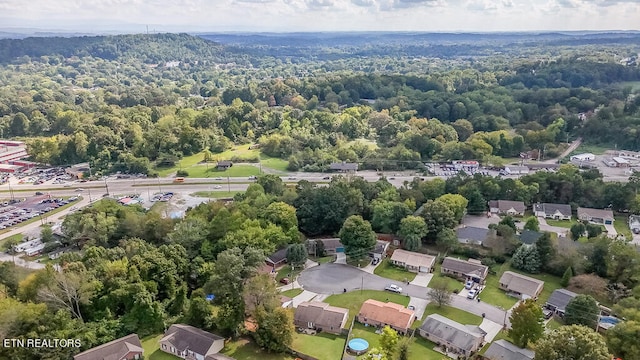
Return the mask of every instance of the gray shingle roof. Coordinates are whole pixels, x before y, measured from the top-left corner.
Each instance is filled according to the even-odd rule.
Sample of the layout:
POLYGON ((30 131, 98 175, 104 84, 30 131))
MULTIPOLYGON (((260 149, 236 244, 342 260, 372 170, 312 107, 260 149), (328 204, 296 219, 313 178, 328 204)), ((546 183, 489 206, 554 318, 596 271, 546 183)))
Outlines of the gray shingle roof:
POLYGON ((535 231, 528 230, 524 230, 518 237, 522 243, 529 245, 531 245, 535 243, 538 239, 544 235, 543 233, 535 231))
POLYGON ((591 218, 609 219, 613 220, 614 218, 612 210, 605 209, 601 209, 585 208, 579 207, 577 210, 577 214, 579 218, 583 218, 585 215, 591 218))
POLYGON ((460 241, 460 239, 466 239, 471 240, 474 242, 480 242, 480 243, 484 242, 489 234, 489 229, 482 228, 476 227, 463 227, 456 230, 457 237, 460 241))
POLYGON ((498 282, 502 285, 505 285, 508 290, 527 295, 531 297, 536 297, 542 289, 544 282, 540 280, 510 271, 505 271, 498 282))
POLYGON ((536 211, 543 211, 547 215, 553 215, 557 211, 566 216, 572 216, 571 206, 567 204, 544 203, 540 204, 535 204, 534 209, 536 211))
POLYGON ((141 343, 137 334, 131 334, 126 336, 98 346, 83 352, 74 356, 74 360, 118 360, 125 356, 128 352, 136 351, 143 352, 141 343))
POLYGON ((335 330, 340 329, 343 325, 344 321, 348 315, 349 310, 345 308, 334 307, 322 302, 315 301, 313 302, 304 302, 298 305, 294 314, 294 321, 301 324, 310 323, 316 324, 319 326, 327 326, 331 327, 335 330))
POLYGON ((493 208, 497 208, 501 211, 507 211, 512 208, 516 211, 519 212, 524 212, 526 209, 525 203, 521 201, 499 200, 493 200, 489 202, 489 206, 493 208))
POLYGON ((567 305, 572 299, 578 295, 571 291, 564 289, 558 289, 553 291, 548 300, 546 304, 554 306, 558 311, 564 312, 567 305))
POLYGON ((219 336, 191 326, 182 324, 173 324, 167 331, 164 337, 159 341, 167 341, 174 345, 179 351, 189 350, 202 355, 206 354, 216 340, 224 340, 224 338, 219 336))
POLYGON ((482 278, 483 279, 485 278, 488 272, 488 267, 484 265, 478 264, 463 260, 450 257, 446 257, 442 264, 442 269, 448 270, 463 274, 471 274, 482 278))
POLYGON ((268 256, 267 261, 268 263, 272 264, 277 265, 285 261, 286 259, 287 253, 287 249, 289 248, 284 248, 275 252, 268 256))
POLYGON ((471 351, 474 345, 478 340, 483 338, 485 334, 480 328, 466 326, 438 314, 430 314, 425 320, 420 329, 427 333, 432 334, 437 337, 443 339, 452 344, 456 347, 467 351, 471 351))
POLYGON ((493 342, 487 350, 483 356, 491 360, 533 360, 535 355, 533 351, 526 349, 522 349, 507 341, 502 339, 493 342))

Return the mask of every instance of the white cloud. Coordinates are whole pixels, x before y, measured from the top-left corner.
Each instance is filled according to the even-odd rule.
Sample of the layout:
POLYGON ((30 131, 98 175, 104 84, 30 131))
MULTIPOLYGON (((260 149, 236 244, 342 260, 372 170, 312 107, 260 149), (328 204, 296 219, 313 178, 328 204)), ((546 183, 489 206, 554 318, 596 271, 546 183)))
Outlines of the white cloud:
POLYGON ((220 31, 249 30, 253 31, 376 30, 454 31, 459 30, 487 31, 498 30, 565 30, 640 29, 640 4, 637 0, 400 0, 144 0, 0 0, 0 26, 29 27, 91 31, 126 29, 132 28, 141 29, 148 24, 160 31, 220 31))

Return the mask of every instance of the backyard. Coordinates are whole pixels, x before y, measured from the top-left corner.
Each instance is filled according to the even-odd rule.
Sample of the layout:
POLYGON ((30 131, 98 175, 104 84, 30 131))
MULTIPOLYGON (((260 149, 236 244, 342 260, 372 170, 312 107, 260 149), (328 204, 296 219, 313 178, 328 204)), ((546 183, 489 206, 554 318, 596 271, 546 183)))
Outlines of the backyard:
POLYGON ((141 339, 141 343, 144 350, 144 358, 151 360, 177 360, 181 358, 179 358, 173 355, 164 352, 159 349, 159 345, 158 341, 163 337, 163 333, 158 335, 152 335, 141 339))
MULTIPOLYGON (((561 284, 561 278, 553 275, 543 273, 537 274, 529 274, 511 267, 510 262, 506 262, 502 264, 496 272, 497 280, 501 276, 503 272, 508 270, 534 278, 540 280, 544 281, 544 286, 542 291, 538 298, 537 303, 542 304, 546 303, 552 292, 557 289, 562 288, 561 284)), ((487 296, 481 293, 481 297, 485 302, 487 296)))
POLYGON ((366 290, 358 291, 354 291, 336 295, 331 295, 323 301, 330 304, 330 305, 349 309, 349 318, 347 323, 351 323, 352 320, 359 311, 365 300, 372 299, 384 302, 388 301, 407 306, 409 302, 409 297, 402 295, 388 292, 371 290, 366 290))
POLYGON ((479 325, 483 322, 481 317, 459 309, 448 306, 444 306, 440 307, 434 303, 429 303, 426 307, 425 311, 425 315, 438 314, 448 318, 453 319, 458 322, 464 325, 479 325))
POLYGON ((407 271, 400 267, 395 266, 390 263, 389 259, 385 259, 374 269, 374 274, 387 278, 401 282, 405 283, 409 281, 413 281, 416 275, 417 274, 407 271))
MULTIPOLYGON (((416 335, 411 341, 409 353, 409 360, 439 359, 442 358, 442 355, 433 350, 435 344, 416 335)), ((355 323, 351 334, 351 338, 363 338, 369 342, 369 348, 379 348, 380 346, 379 339, 380 341, 380 335, 375 333, 375 327, 367 327, 359 323, 355 323)), ((365 357, 363 355, 357 358, 360 359, 365 357)))
POLYGON ((632 238, 632 234, 628 224, 628 216, 626 215, 617 215, 615 216, 614 227, 615 229, 618 234, 622 234, 627 238, 632 238))
POLYGON ((341 359, 346 341, 346 337, 322 332, 315 335, 310 335, 294 333, 293 338, 293 342, 291 348, 304 354, 312 356, 320 360, 330 360, 341 359))
POLYGON ((252 340, 248 338, 241 338, 226 343, 224 349, 220 352, 223 354, 232 357, 237 360, 292 360, 296 359, 292 355, 280 353, 273 353, 267 352, 262 349, 252 340))

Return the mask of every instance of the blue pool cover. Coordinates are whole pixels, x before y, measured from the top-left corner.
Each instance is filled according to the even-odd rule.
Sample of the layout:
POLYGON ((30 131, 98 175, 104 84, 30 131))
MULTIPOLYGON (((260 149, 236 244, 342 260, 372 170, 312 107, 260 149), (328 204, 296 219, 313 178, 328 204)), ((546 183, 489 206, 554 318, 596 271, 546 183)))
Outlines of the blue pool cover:
POLYGON ((351 350, 357 351, 363 351, 368 349, 369 345, 369 343, 364 339, 360 338, 357 338, 350 340, 348 345, 351 350))

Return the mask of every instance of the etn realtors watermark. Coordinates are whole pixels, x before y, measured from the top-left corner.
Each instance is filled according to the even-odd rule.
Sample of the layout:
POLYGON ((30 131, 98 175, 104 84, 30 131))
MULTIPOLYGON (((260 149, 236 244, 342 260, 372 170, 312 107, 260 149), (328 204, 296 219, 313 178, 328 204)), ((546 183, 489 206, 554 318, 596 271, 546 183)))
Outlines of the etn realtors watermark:
POLYGON ((25 339, 13 338, 6 338, 2 340, 2 346, 6 348, 18 348, 16 347, 25 348, 81 348, 81 339, 59 339, 55 338, 51 339, 29 338, 25 339))

